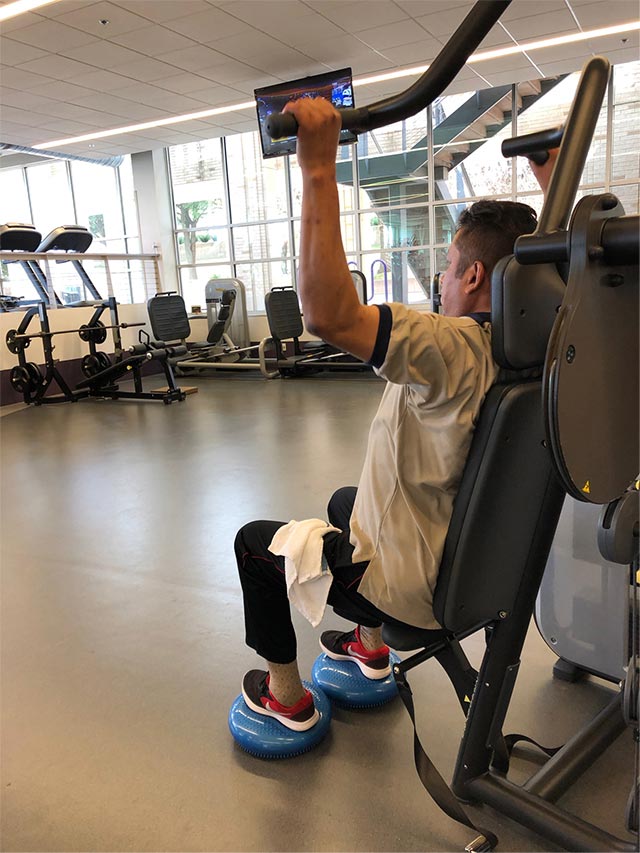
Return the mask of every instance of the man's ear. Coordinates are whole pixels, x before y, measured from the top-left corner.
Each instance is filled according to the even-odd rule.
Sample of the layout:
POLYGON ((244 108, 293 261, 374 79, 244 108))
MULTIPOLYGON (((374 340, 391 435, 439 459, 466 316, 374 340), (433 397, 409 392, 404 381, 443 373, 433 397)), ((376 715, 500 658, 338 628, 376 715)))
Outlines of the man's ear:
POLYGON ((485 282, 487 277, 484 265, 481 261, 477 260, 470 265, 467 271, 467 280, 464 287, 464 292, 468 295, 476 292, 482 287, 485 282))

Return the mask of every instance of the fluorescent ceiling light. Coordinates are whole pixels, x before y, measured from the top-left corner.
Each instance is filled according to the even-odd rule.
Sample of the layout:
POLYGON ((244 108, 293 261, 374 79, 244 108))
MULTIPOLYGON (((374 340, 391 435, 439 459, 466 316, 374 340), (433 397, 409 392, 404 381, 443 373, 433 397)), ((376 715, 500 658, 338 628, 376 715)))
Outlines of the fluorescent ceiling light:
POLYGON ((16 1, 0 7, 0 21, 4 21, 24 13, 60 1, 58 0, 14 0, 16 1))
MULTIPOLYGON (((623 24, 518 44, 493 50, 481 51, 470 56, 466 63, 473 64, 518 53, 522 53, 572 43, 640 30, 640 20, 623 24)), ((242 110, 255 108, 255 101, 241 103, 142 123, 57 140, 32 146, 37 149, 46 149, 98 139, 111 137, 143 130, 176 124, 242 110)), ((423 65, 392 72, 354 79, 354 85, 361 86, 422 74, 430 65, 423 65)), ((28 0, 18 0, 20 4, 28 0)), ((56 2, 56 0, 47 0, 47 2, 56 2)))

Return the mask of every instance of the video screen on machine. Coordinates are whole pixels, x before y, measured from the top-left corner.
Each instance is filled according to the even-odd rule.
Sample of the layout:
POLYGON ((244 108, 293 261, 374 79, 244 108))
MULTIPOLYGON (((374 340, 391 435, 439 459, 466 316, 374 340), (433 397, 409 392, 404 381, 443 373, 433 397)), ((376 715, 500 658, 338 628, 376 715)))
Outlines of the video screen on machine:
MULTIPOLYGON (((306 97, 314 98, 323 97, 331 101, 336 108, 354 108, 354 104, 351 67, 335 71, 307 77, 254 90, 263 155, 264 158, 279 156, 296 152, 297 137, 293 136, 273 141, 265 129, 265 121, 270 114, 281 112, 288 101, 306 97)), ((355 141, 357 137, 350 130, 341 130, 339 144, 347 144, 355 141)))

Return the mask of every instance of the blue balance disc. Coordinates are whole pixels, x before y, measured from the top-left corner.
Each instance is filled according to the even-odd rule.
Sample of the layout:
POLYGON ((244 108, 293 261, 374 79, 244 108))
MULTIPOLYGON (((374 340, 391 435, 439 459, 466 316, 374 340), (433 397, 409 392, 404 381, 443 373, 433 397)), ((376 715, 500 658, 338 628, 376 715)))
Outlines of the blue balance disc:
MULTIPOLYGON (((385 704, 395 698, 398 694, 396 683, 391 672, 386 678, 378 680, 369 679, 363 675, 356 663, 342 660, 336 661, 321 653, 316 660, 312 669, 313 682, 337 705, 344 708, 365 709, 385 704)), ((400 658, 390 651, 390 662, 391 666, 399 662, 400 658)))
POLYGON ((313 684, 303 681, 304 686, 312 693, 315 706, 320 718, 312 728, 301 732, 290 730, 272 717, 256 713, 247 706, 241 693, 234 701, 229 712, 228 723, 232 736, 243 749, 254 756, 265 759, 289 758, 306 752, 318 745, 328 732, 331 718, 331 703, 325 694, 313 684))

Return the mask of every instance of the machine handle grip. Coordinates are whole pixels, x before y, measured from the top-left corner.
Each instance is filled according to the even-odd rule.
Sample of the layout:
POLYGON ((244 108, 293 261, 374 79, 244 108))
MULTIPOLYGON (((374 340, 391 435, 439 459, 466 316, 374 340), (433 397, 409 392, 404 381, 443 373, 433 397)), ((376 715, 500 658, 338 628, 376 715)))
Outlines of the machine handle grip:
POLYGON ((546 163, 549 157, 548 151, 560 146, 564 131, 564 126, 536 132, 507 139, 502 142, 501 149, 502 155, 506 158, 517 156, 524 156, 540 166, 546 163))

